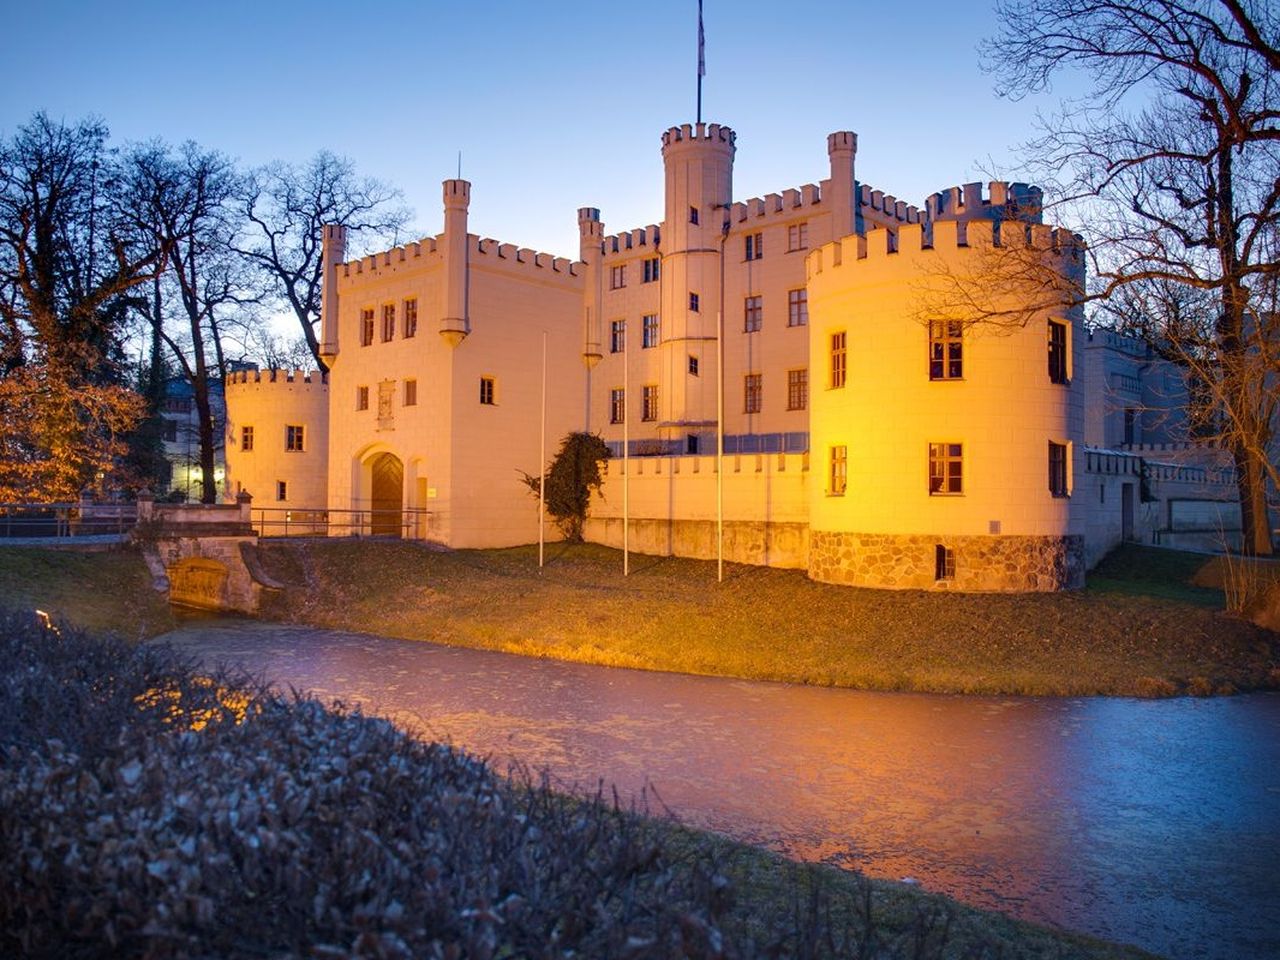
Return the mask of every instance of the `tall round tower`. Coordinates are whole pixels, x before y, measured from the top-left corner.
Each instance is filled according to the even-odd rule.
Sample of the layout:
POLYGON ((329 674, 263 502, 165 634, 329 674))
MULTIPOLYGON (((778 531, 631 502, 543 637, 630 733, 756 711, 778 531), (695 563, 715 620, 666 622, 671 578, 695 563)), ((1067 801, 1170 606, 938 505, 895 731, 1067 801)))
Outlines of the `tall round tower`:
POLYGON ((665 177, 665 217, 661 232, 662 262, 662 361, 664 376, 660 427, 670 438, 697 437, 716 422, 716 324, 721 305, 723 241, 727 233, 728 208, 732 201, 732 174, 736 134, 725 125, 700 123, 669 128, 662 136, 665 177))

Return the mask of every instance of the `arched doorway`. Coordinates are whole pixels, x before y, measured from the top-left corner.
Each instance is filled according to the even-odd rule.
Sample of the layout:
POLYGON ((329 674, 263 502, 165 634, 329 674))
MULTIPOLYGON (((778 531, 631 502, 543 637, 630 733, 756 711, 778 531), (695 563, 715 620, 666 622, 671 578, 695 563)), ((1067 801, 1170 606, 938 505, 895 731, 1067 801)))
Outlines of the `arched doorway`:
POLYGON ((387 536, 400 537, 402 530, 403 476, 403 463, 391 453, 380 453, 370 463, 371 479, 371 533, 376 536, 387 536))

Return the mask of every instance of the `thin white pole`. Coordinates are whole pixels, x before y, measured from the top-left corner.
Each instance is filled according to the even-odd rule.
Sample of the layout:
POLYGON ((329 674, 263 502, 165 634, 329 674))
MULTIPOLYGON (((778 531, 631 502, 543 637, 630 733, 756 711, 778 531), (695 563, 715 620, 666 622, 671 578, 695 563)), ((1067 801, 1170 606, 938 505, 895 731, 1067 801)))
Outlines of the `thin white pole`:
POLYGON ((622 349, 624 366, 623 411, 623 517, 624 522, 623 537, 624 577, 629 576, 629 408, 630 404, 629 387, 629 370, 628 331, 624 320, 622 349))
POLYGON ((723 310, 717 310, 717 438, 716 459, 717 559, 717 583, 723 583, 723 512, 724 392, 723 310))
POLYGON ((544 329, 542 336, 541 399, 540 453, 539 458, 540 469, 539 482, 539 512, 538 516, 539 536, 539 569, 544 566, 545 535, 544 530, 545 497, 546 449, 546 404, 547 368, 546 364, 547 350, 547 334, 544 329))

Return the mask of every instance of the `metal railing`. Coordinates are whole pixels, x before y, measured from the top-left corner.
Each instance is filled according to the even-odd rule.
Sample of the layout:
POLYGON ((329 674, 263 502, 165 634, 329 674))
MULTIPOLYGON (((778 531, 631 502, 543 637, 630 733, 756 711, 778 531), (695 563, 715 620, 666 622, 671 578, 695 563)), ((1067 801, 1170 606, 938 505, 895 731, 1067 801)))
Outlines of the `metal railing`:
POLYGON ((41 504, 21 503, 0 503, 0 538, 67 538, 84 536, 123 535, 133 528, 136 522, 136 506, 131 503, 108 503, 65 502, 41 504))
POLYGON ((409 539, 423 539, 429 537, 431 530, 431 512, 424 509, 344 509, 310 510, 265 507, 251 509, 251 521, 255 533, 261 538, 282 537, 322 537, 331 536, 374 537, 378 536, 409 539))

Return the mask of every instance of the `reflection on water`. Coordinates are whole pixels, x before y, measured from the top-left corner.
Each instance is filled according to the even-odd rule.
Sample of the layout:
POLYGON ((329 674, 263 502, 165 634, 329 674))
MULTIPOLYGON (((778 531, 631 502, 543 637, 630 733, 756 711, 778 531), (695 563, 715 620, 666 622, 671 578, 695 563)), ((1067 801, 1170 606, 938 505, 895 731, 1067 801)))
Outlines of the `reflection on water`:
POLYGON ((631 795, 649 784, 681 820, 804 858, 852 867, 878 877, 910 878, 968 903, 1141 946, 1177 958, 1280 957, 1280 695, 1258 695, 1212 700, 1066 700, 867 693, 598 668, 350 634, 239 621, 192 624, 164 638, 208 661, 236 661, 272 679, 389 716, 406 726, 487 756, 501 769, 511 761, 549 770, 560 783, 592 789, 602 780, 631 795))

